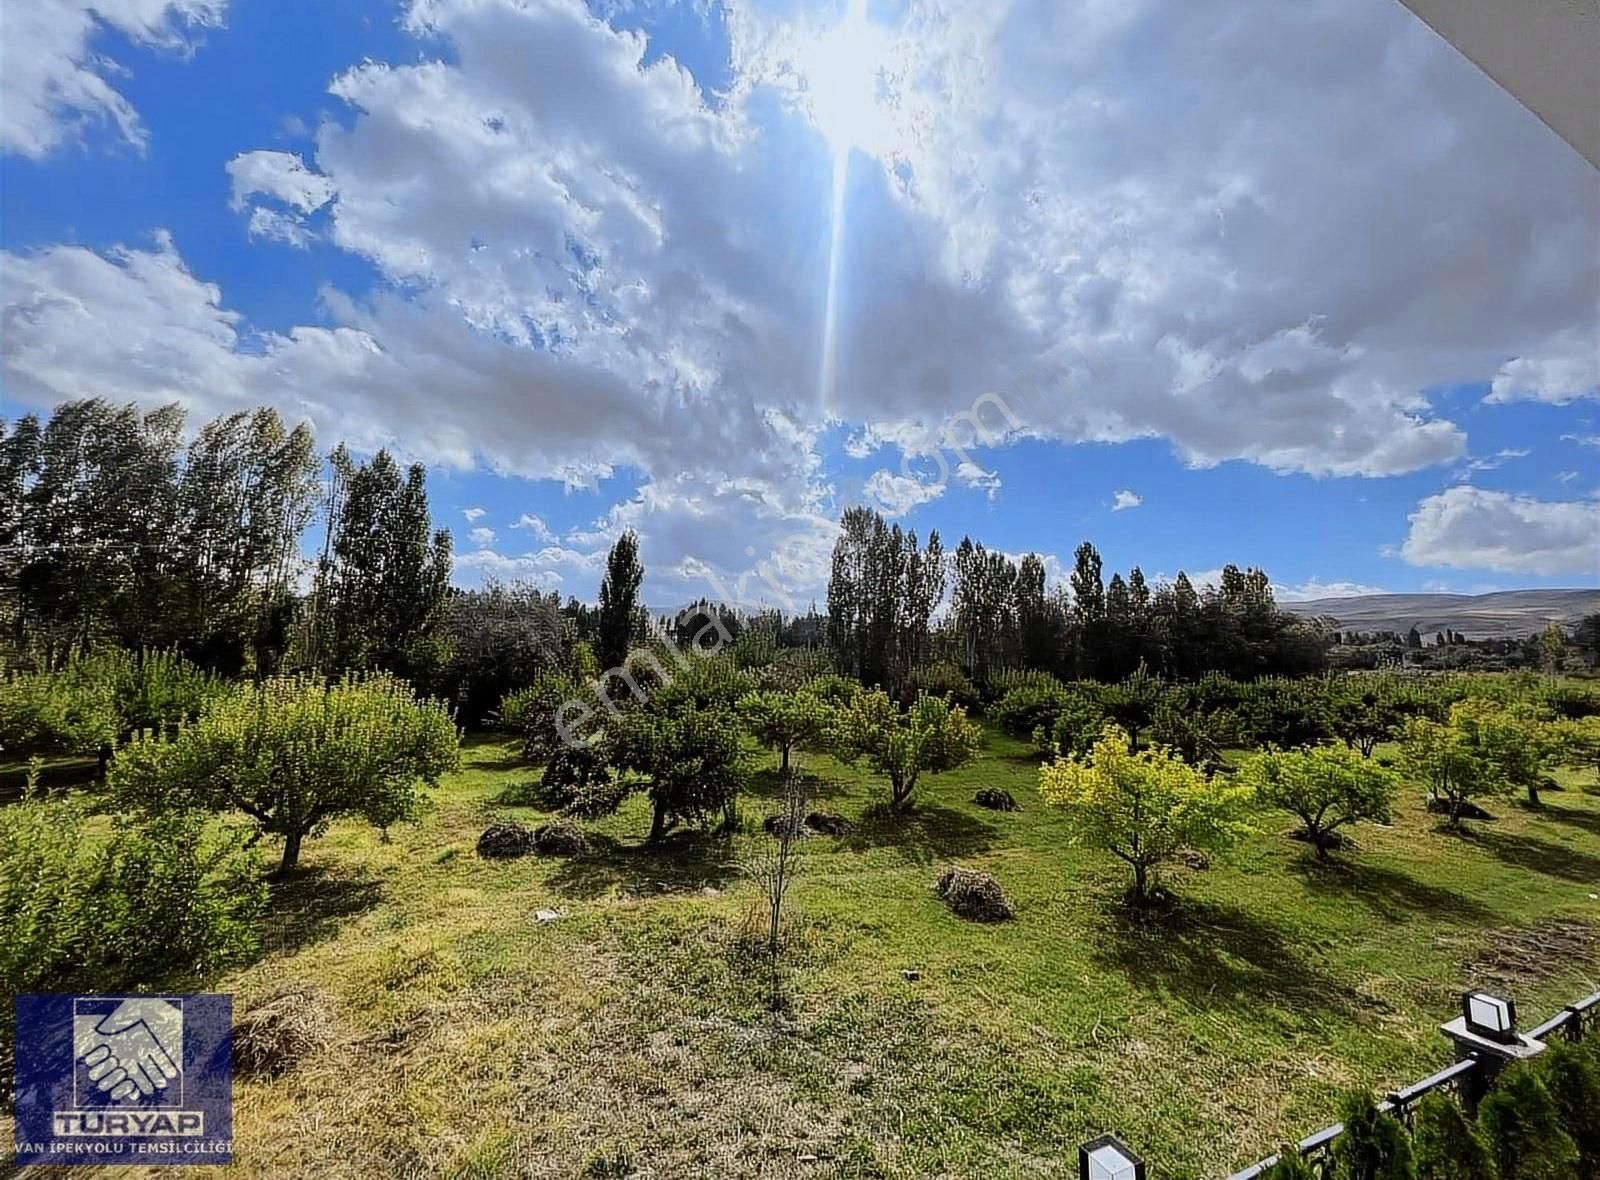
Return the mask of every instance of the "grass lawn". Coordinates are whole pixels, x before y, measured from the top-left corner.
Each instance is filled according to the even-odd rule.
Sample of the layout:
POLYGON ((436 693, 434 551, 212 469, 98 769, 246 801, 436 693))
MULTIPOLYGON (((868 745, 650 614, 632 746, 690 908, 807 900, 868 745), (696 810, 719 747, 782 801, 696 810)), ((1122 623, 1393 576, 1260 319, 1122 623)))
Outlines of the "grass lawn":
POLYGON ((1409 788, 1392 828, 1357 828, 1358 850, 1318 866, 1282 814, 1264 816, 1262 836, 1207 870, 1170 875, 1180 904, 1160 920, 1133 922, 1115 904, 1125 876, 1109 858, 1067 848, 1062 817, 1041 804, 1029 748, 992 733, 979 763, 920 784, 915 812, 891 821, 863 817, 886 787, 823 756, 801 756, 822 787, 817 805, 857 822, 853 835, 809 840, 780 1012, 769 1011, 767 975, 738 937, 758 898, 736 864, 774 800, 770 755, 756 791, 742 800, 746 833, 732 839, 680 832, 657 851, 638 847, 649 820, 641 799, 599 826, 596 849, 572 860, 481 861, 474 838, 496 816, 541 823, 541 812, 496 804, 500 791, 531 776, 498 741, 475 739, 421 824, 380 835, 350 823, 307 845, 301 874, 279 892, 263 958, 216 984, 242 1008, 288 982, 315 982, 334 1006, 338 1045, 280 1080, 236 1084, 236 1176, 983 1176, 1075 1176, 1077 1143, 1110 1128, 1143 1150, 1162 1180, 1220 1175, 1333 1120, 1336 1091, 1360 1082, 1380 1089, 1416 1079, 1449 1059, 1438 1029, 1466 984, 1488 984, 1513 995, 1529 1025, 1600 985, 1600 799, 1574 788, 1593 777, 1572 772, 1541 814, 1501 801, 1469 839, 1440 835, 1409 788), (1017 920, 985 927, 954 918, 929 891, 938 867, 949 862, 990 870, 1010 894, 1017 920), (991 813, 969 802, 978 786, 1009 788, 1021 812, 991 813))

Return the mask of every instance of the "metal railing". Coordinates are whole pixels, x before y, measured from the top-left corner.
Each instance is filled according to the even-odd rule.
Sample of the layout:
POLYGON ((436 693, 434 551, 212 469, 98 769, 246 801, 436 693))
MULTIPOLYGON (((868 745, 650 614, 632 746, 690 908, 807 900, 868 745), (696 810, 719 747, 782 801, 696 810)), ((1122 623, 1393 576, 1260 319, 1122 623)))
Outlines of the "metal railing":
MULTIPOLYGON (((1482 1058, 1468 1057, 1388 1096, 1376 1104, 1378 1111, 1393 1114, 1407 1126, 1411 1126, 1415 1108, 1424 1096, 1435 1091, 1449 1090, 1462 1097, 1479 1077, 1479 1071, 1488 1068, 1482 1058)), ((1563 1008, 1556 1015, 1528 1032, 1527 1036, 1534 1042, 1545 1042, 1553 1035, 1560 1034, 1573 1041, 1581 1040, 1587 1027, 1600 1028, 1600 991, 1563 1008)), ((1330 1174, 1332 1163, 1332 1145, 1343 1131, 1343 1123, 1335 1123, 1303 1139, 1296 1145, 1298 1153, 1323 1176, 1330 1174)), ((1232 1174, 1227 1180, 1256 1180, 1281 1160, 1276 1153, 1232 1174)))

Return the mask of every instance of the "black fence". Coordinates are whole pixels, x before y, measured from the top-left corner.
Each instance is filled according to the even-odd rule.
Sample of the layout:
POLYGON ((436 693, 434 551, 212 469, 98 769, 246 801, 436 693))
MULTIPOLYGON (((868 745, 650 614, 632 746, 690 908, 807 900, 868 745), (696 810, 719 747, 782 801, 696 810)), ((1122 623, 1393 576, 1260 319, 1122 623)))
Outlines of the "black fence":
MULTIPOLYGON (((1466 1106, 1473 1106, 1503 1062, 1480 1056, 1469 1056, 1414 1084, 1389 1094, 1378 1106, 1379 1110, 1393 1114, 1409 1128, 1417 1105, 1425 1095, 1437 1091, 1451 1092, 1466 1106)), ((1577 1042, 1589 1027, 1600 1028, 1600 991, 1570 1005, 1542 1024, 1527 1032, 1530 1041, 1541 1043, 1558 1034, 1577 1042)), ((1332 1174, 1332 1146, 1343 1131, 1343 1125, 1336 1123, 1300 1141, 1296 1149, 1323 1178, 1332 1174)), ((1273 1155, 1231 1175, 1228 1180, 1256 1180, 1281 1159, 1273 1155)))

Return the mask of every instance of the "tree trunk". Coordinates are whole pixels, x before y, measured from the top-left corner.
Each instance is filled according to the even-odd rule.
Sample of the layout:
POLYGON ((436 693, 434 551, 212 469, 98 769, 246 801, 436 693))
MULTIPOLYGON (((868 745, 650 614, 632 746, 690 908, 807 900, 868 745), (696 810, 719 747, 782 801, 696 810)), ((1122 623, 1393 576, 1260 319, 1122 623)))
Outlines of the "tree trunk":
POLYGON ((1528 802, 1533 807, 1538 808, 1542 807, 1542 802, 1539 795, 1539 788, 1536 783, 1531 782, 1527 784, 1528 802))
POLYGON ((790 766, 790 754, 791 748, 790 744, 786 743, 781 748, 781 756, 780 773, 784 775, 788 774, 790 766))
POLYGON ((283 855, 276 876, 282 878, 288 877, 297 864, 303 837, 302 833, 297 832, 287 835, 283 855))
POLYGON ((1147 867, 1142 863, 1135 863, 1133 867, 1135 876, 1134 897, 1136 903, 1142 905, 1147 901, 1147 867))
POLYGON ((666 808, 664 804, 657 803, 654 811, 651 829, 646 841, 647 844, 655 844, 666 831, 666 808))

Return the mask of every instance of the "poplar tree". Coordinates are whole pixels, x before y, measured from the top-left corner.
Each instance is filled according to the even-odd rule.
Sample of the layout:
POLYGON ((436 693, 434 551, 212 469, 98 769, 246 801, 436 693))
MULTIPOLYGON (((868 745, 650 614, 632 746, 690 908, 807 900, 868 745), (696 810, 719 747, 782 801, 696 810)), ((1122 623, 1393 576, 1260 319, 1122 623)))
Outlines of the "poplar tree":
POLYGON ((644 570, 638 559, 638 538, 632 530, 626 530, 608 552, 605 574, 600 587, 598 653, 603 669, 620 668, 624 665, 635 630, 639 604, 638 593, 644 570))

